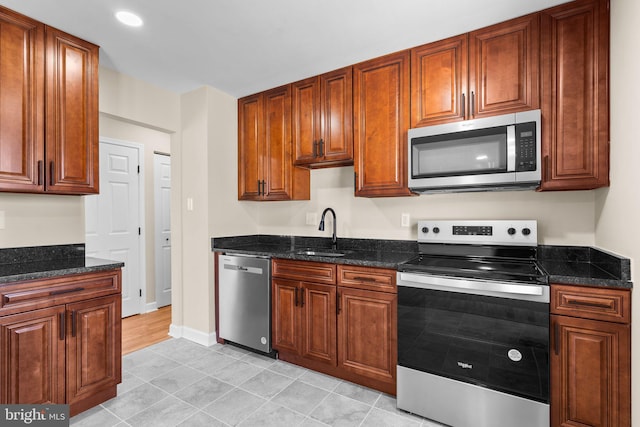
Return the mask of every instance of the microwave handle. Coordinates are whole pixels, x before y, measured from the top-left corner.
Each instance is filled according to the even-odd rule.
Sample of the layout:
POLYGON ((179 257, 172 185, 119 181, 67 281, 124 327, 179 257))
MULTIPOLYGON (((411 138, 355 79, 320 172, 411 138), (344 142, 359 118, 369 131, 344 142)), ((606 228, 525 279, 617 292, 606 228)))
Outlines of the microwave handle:
POLYGON ((506 125, 507 147, 507 172, 514 172, 516 169, 516 144, 515 125, 506 125))

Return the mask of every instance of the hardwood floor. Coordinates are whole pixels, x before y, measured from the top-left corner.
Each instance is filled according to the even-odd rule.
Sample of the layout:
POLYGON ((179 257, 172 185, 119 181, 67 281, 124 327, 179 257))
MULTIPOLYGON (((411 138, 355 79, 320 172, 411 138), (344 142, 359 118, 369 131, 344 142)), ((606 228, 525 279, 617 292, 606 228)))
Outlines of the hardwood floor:
POLYGON ((132 352, 171 338, 168 334, 171 321, 171 305, 161 308, 156 311, 132 316, 122 319, 122 354, 125 355, 132 352))

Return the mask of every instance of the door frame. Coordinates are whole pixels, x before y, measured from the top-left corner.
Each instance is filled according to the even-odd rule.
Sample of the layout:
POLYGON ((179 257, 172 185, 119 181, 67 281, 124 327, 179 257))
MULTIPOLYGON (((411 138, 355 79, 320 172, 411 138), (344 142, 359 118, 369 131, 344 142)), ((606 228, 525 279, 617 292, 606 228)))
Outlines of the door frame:
POLYGON ((138 242, 138 249, 140 257, 139 278, 142 291, 142 295, 139 302, 140 314, 143 314, 147 312, 146 298, 147 294, 146 271, 146 232, 145 209, 145 168, 144 164, 145 156, 144 144, 123 140, 100 136, 98 142, 122 146, 138 150, 138 158, 140 169, 138 176, 139 193, 138 204, 138 210, 139 216, 138 221, 141 230, 138 242))

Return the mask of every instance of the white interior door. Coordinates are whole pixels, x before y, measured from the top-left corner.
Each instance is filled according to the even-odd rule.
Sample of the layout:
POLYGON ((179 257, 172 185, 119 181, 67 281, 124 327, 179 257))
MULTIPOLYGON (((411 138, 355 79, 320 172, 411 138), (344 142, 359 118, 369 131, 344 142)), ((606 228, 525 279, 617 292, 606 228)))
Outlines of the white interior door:
POLYGON ((100 140, 100 195, 85 196, 86 251, 89 256, 121 261, 125 263, 122 273, 122 318, 141 312, 142 292, 144 281, 142 275, 144 269, 141 244, 141 183, 139 171, 141 152, 141 147, 119 142, 108 142, 100 140))
POLYGON ((171 304, 171 237, 170 214, 171 174, 171 160, 170 156, 165 154, 154 153, 154 187, 155 209, 155 277, 156 303, 158 308, 171 304))

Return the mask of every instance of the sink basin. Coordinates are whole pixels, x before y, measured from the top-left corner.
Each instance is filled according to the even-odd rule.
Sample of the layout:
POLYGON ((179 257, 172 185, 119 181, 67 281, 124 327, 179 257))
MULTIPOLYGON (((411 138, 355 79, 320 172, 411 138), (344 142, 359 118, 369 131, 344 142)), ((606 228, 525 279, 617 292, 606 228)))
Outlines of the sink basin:
POLYGON ((312 256, 329 257, 341 257, 345 256, 345 252, 336 251, 328 249, 305 249, 296 251, 296 255, 312 256))

